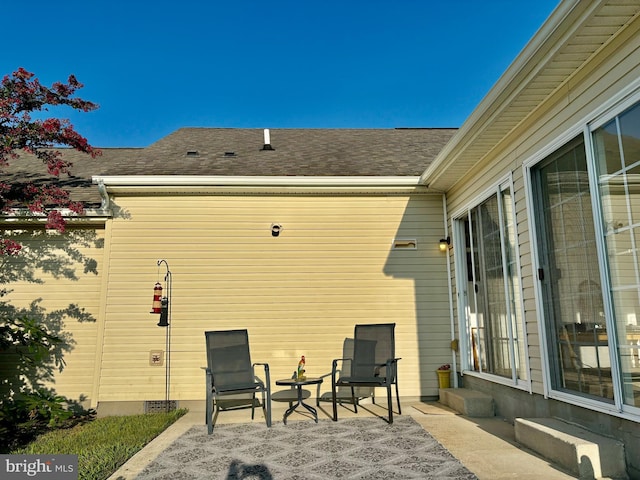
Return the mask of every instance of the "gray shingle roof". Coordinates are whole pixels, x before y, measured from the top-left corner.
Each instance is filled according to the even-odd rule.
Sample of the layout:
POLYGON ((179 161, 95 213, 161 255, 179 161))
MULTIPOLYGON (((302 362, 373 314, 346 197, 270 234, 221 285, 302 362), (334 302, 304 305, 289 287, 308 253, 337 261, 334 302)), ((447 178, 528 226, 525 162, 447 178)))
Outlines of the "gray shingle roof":
MULTIPOLYGON (((94 205, 100 203, 96 186, 91 184, 92 175, 168 175, 239 176, 419 176, 436 156, 457 130, 449 128, 409 129, 270 129, 271 150, 263 150, 264 142, 263 129, 199 128, 182 128, 145 148, 104 148, 102 156, 95 159, 71 150, 62 149, 63 154, 74 162, 72 170, 73 176, 58 180, 63 187, 71 189, 74 198, 94 205)), ((16 180, 44 180, 44 168, 36 159, 24 157, 12 163, 8 172, 16 180)))

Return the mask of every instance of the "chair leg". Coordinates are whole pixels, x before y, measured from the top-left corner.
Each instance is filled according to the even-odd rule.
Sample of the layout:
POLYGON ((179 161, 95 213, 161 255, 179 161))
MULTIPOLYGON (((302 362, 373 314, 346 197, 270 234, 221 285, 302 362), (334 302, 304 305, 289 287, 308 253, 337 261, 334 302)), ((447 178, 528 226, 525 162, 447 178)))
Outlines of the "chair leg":
POLYGON ((213 430, 213 423, 212 414, 213 416, 212 408, 212 404, 213 400, 208 393, 206 402, 207 402, 205 410, 206 410, 205 414, 206 418, 205 417, 205 422, 207 426, 208 434, 212 434, 213 430))
POLYGON ((393 424, 393 420, 392 399, 391 386, 390 383, 387 387, 387 394, 388 406, 389 424, 393 424))
POLYGON ((272 421, 271 400, 271 396, 269 391, 266 396, 266 413, 265 411, 267 427, 271 427, 272 425, 272 421))
POLYGON ((333 421, 337 421, 338 419, 337 408, 336 387, 334 382, 332 382, 332 396, 333 416, 333 421))
POLYGON ((355 395, 354 387, 352 385, 351 387, 351 392, 352 402, 354 406, 354 412, 357 413, 357 401, 355 395))
POLYGON ((208 428, 208 432, 210 435, 213 431, 219 412, 219 407, 218 403, 215 398, 213 401, 215 403, 215 407, 213 409, 213 413, 212 417, 209 417, 208 428))
POLYGON ((401 415, 401 409, 399 397, 398 386, 397 381, 395 384, 396 393, 396 397, 398 408, 398 414, 401 415))
POLYGON ((253 393, 252 398, 252 404, 251 409, 252 407, 251 415, 251 419, 254 420, 255 406, 255 402, 256 398, 255 393, 253 393))

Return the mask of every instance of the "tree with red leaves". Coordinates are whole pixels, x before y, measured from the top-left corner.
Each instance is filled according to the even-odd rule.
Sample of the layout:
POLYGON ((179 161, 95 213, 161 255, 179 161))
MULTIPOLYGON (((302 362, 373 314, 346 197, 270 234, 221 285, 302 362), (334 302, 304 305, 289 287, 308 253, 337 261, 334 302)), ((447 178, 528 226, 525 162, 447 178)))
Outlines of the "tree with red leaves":
MULTIPOLYGON (((34 434, 67 421, 75 414, 66 406, 74 404, 45 385, 51 380, 54 367, 60 370, 64 367, 63 352, 70 350, 68 335, 62 331, 62 318, 75 318, 81 321, 89 321, 93 318, 75 304, 65 309, 47 313, 39 305, 40 299, 34 300, 29 308, 17 308, 2 299, 9 292, 4 286, 8 281, 15 280, 14 270, 20 271, 21 278, 30 281, 30 268, 38 267, 42 252, 27 249, 0 230, 0 291, 0 415, 0 452, 9 452, 14 444, 28 441, 34 434), (12 268, 8 257, 21 253, 26 266, 12 268)), ((73 96, 82 86, 72 74, 65 83, 56 82, 50 87, 44 86, 29 72, 22 68, 5 77, 0 84, 0 174, 13 162, 20 161, 20 153, 31 155, 41 160, 51 176, 56 177, 70 173, 71 163, 55 148, 65 146, 95 157, 101 153, 76 132, 69 121, 55 118, 33 119, 31 114, 48 111, 48 107, 67 106, 86 113, 99 107, 95 104, 73 96)), ((46 228, 64 232, 65 223, 62 210, 82 214, 82 204, 71 201, 68 192, 56 186, 55 182, 40 184, 18 181, 8 182, 0 176, 0 214, 10 215, 16 212, 46 218, 46 228)))
MULTIPOLYGON (((98 108, 96 104, 73 96, 83 85, 71 74, 66 83, 56 82, 50 87, 43 86, 34 75, 21 67, 10 75, 6 75, 0 84, 0 173, 10 162, 19 160, 20 152, 31 154, 42 160, 49 174, 58 177, 64 174, 69 174, 72 164, 64 159, 56 147, 66 146, 94 157, 100 155, 100 151, 91 146, 85 138, 76 132, 72 124, 67 120, 54 118, 32 119, 31 113, 48 111, 48 107, 65 105, 79 111, 89 112, 98 108)), ((65 221, 59 209, 66 209, 75 213, 82 213, 82 204, 70 200, 68 192, 53 185, 35 185, 31 183, 12 185, 0 180, 0 213, 5 214, 16 208, 26 208, 32 215, 47 215, 46 228, 64 231, 65 221)), ((20 251, 20 245, 12 240, 0 238, 0 255, 15 255, 20 251)))

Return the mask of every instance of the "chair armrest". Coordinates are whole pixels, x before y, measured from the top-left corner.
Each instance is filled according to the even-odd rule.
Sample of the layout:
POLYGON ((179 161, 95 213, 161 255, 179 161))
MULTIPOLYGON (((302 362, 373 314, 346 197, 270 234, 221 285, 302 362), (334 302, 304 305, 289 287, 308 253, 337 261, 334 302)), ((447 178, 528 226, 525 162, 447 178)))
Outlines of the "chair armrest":
POLYGON ((353 360, 351 357, 346 357, 348 358, 342 358, 334 359, 332 362, 332 368, 333 368, 337 367, 337 363, 340 362, 342 362, 348 360, 350 361, 353 360))
POLYGON ((209 402, 211 394, 212 393, 214 389, 213 384, 213 375, 211 371, 208 367, 202 367, 203 370, 205 370, 206 380, 206 386, 207 402, 209 402))
POLYGON ((334 359, 332 362, 332 373, 331 371, 332 384, 335 384, 338 372, 342 373, 341 372, 337 367, 338 366, 338 362, 343 362, 347 360, 351 361, 353 359, 349 357, 346 358, 342 358, 334 359))
POLYGON ((264 367, 265 372, 269 372, 269 365, 270 364, 266 363, 255 362, 254 364, 253 362, 253 367, 259 365, 264 367))
POLYGON ((386 364, 387 368, 387 372, 391 372, 391 381, 394 382, 396 381, 397 373, 397 364, 399 360, 401 360, 400 356, 399 358, 389 359, 386 364))
POLYGON ((388 359, 385 364, 381 364, 383 365, 386 365, 394 363, 398 363, 397 362, 402 359, 400 358, 395 358, 391 359, 388 359))
POLYGON ((392 377, 395 377, 395 369, 397 365, 398 360, 402 359, 400 358, 395 358, 393 359, 388 359, 385 363, 379 364, 376 365, 375 372, 375 377, 379 376, 381 367, 385 367, 387 372, 392 372, 392 377))
POLYGON ((266 378, 265 381, 267 388, 270 389, 270 374, 269 365, 270 364, 266 363, 255 362, 254 364, 253 362, 253 367, 259 365, 263 366, 266 378))
MULTIPOLYGON (((332 377, 332 372, 330 372, 323 375, 321 375, 317 378, 320 378, 324 380, 324 378, 331 377, 332 377)), ((318 383, 316 387, 317 389, 317 398, 320 398, 321 384, 322 383, 318 383)))
POLYGON ((401 361, 401 358, 395 358, 390 361, 390 362, 394 369, 397 369, 397 364, 400 359, 401 361))

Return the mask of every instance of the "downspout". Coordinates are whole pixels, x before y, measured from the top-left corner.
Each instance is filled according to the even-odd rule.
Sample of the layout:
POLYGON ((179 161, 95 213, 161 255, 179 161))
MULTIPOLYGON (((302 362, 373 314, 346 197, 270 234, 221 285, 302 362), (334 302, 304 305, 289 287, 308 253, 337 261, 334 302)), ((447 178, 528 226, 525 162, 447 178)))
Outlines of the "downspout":
POLYGON ((99 208, 100 211, 107 213, 109 212, 110 200, 108 193, 103 180, 99 179, 97 182, 98 191, 101 197, 101 204, 99 208))
MULTIPOLYGON (((455 324, 453 302, 452 280, 451 275, 451 257, 450 248, 447 248, 446 252, 447 274, 449 305, 450 317, 451 339, 451 344, 453 347, 455 340, 455 324)), ((457 349, 451 348, 452 354, 452 362, 453 382, 454 388, 458 388, 457 362, 456 355, 457 349)), ((445 238, 449 237, 447 216, 448 218, 446 194, 442 193, 443 207, 443 214, 445 238)))
MULTIPOLYGON (((100 398, 100 387, 102 376, 102 366, 106 325, 106 313, 108 301, 108 292, 109 274, 103 274, 100 287, 99 308, 98 314, 96 344, 93 371, 93 382, 91 390, 90 403, 90 408, 98 410, 100 398)), ((104 215, 111 216, 110 205, 110 199, 104 181, 100 180, 96 182, 101 199, 101 204, 99 208, 99 212, 104 215)), ((104 247, 102 261, 108 266, 110 262, 112 222, 105 221, 104 247)))

